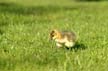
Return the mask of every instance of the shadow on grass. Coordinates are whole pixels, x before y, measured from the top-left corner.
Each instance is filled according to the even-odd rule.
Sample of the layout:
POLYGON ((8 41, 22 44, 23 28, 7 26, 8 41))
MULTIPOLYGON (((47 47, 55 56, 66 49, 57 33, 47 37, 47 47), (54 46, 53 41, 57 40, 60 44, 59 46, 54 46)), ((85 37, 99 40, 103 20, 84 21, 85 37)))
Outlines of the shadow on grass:
POLYGON ((55 6, 51 5, 41 6, 30 6, 32 7, 28 6, 23 6, 18 4, 12 3, 0 3, 0 13, 8 13, 15 14, 28 15, 32 14, 39 15, 46 15, 50 13, 55 13, 60 11, 73 10, 79 9, 81 7, 73 7, 67 6, 69 7, 63 6, 55 6))
POLYGON ((1 36, 4 32, 1 28, 0 30, 0 34, 1 36))

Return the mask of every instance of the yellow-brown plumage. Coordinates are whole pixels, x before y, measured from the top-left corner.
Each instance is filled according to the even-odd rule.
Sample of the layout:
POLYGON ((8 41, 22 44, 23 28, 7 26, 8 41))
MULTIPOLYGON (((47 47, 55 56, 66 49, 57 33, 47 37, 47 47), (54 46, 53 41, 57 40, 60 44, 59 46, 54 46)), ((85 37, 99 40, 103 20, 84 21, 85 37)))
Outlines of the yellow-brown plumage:
POLYGON ((75 33, 70 31, 62 31, 54 30, 52 31, 51 31, 50 35, 51 39, 55 40, 57 47, 62 47, 64 45, 67 47, 73 47, 75 44, 77 39, 75 33))

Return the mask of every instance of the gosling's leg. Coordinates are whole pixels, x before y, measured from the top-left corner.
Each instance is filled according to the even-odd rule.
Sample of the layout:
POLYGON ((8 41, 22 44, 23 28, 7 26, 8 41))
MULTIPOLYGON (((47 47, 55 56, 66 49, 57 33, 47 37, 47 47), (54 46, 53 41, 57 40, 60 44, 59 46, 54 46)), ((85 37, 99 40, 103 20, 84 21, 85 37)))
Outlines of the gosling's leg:
POLYGON ((62 44, 58 43, 56 43, 56 46, 59 48, 63 47, 62 46, 62 44))

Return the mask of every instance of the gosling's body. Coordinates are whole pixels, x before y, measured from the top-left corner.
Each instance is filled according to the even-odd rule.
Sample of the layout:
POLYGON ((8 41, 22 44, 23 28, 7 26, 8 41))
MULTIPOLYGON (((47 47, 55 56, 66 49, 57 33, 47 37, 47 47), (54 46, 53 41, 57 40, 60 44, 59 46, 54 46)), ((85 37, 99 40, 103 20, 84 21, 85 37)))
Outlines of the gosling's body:
POLYGON ((62 47, 64 45, 67 47, 73 47, 75 45, 76 41, 76 36, 74 32, 67 31, 63 31, 53 30, 51 33, 51 37, 54 41, 55 40, 57 47, 62 47))

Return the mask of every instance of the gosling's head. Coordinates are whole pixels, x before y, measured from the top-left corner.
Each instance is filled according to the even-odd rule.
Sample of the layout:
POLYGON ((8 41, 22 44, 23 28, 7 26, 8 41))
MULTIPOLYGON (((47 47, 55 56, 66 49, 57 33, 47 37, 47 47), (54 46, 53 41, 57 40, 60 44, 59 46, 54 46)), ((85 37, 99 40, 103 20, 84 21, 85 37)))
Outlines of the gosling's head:
POLYGON ((59 38, 60 34, 58 30, 52 30, 50 33, 50 38, 54 40, 55 39, 59 38))

